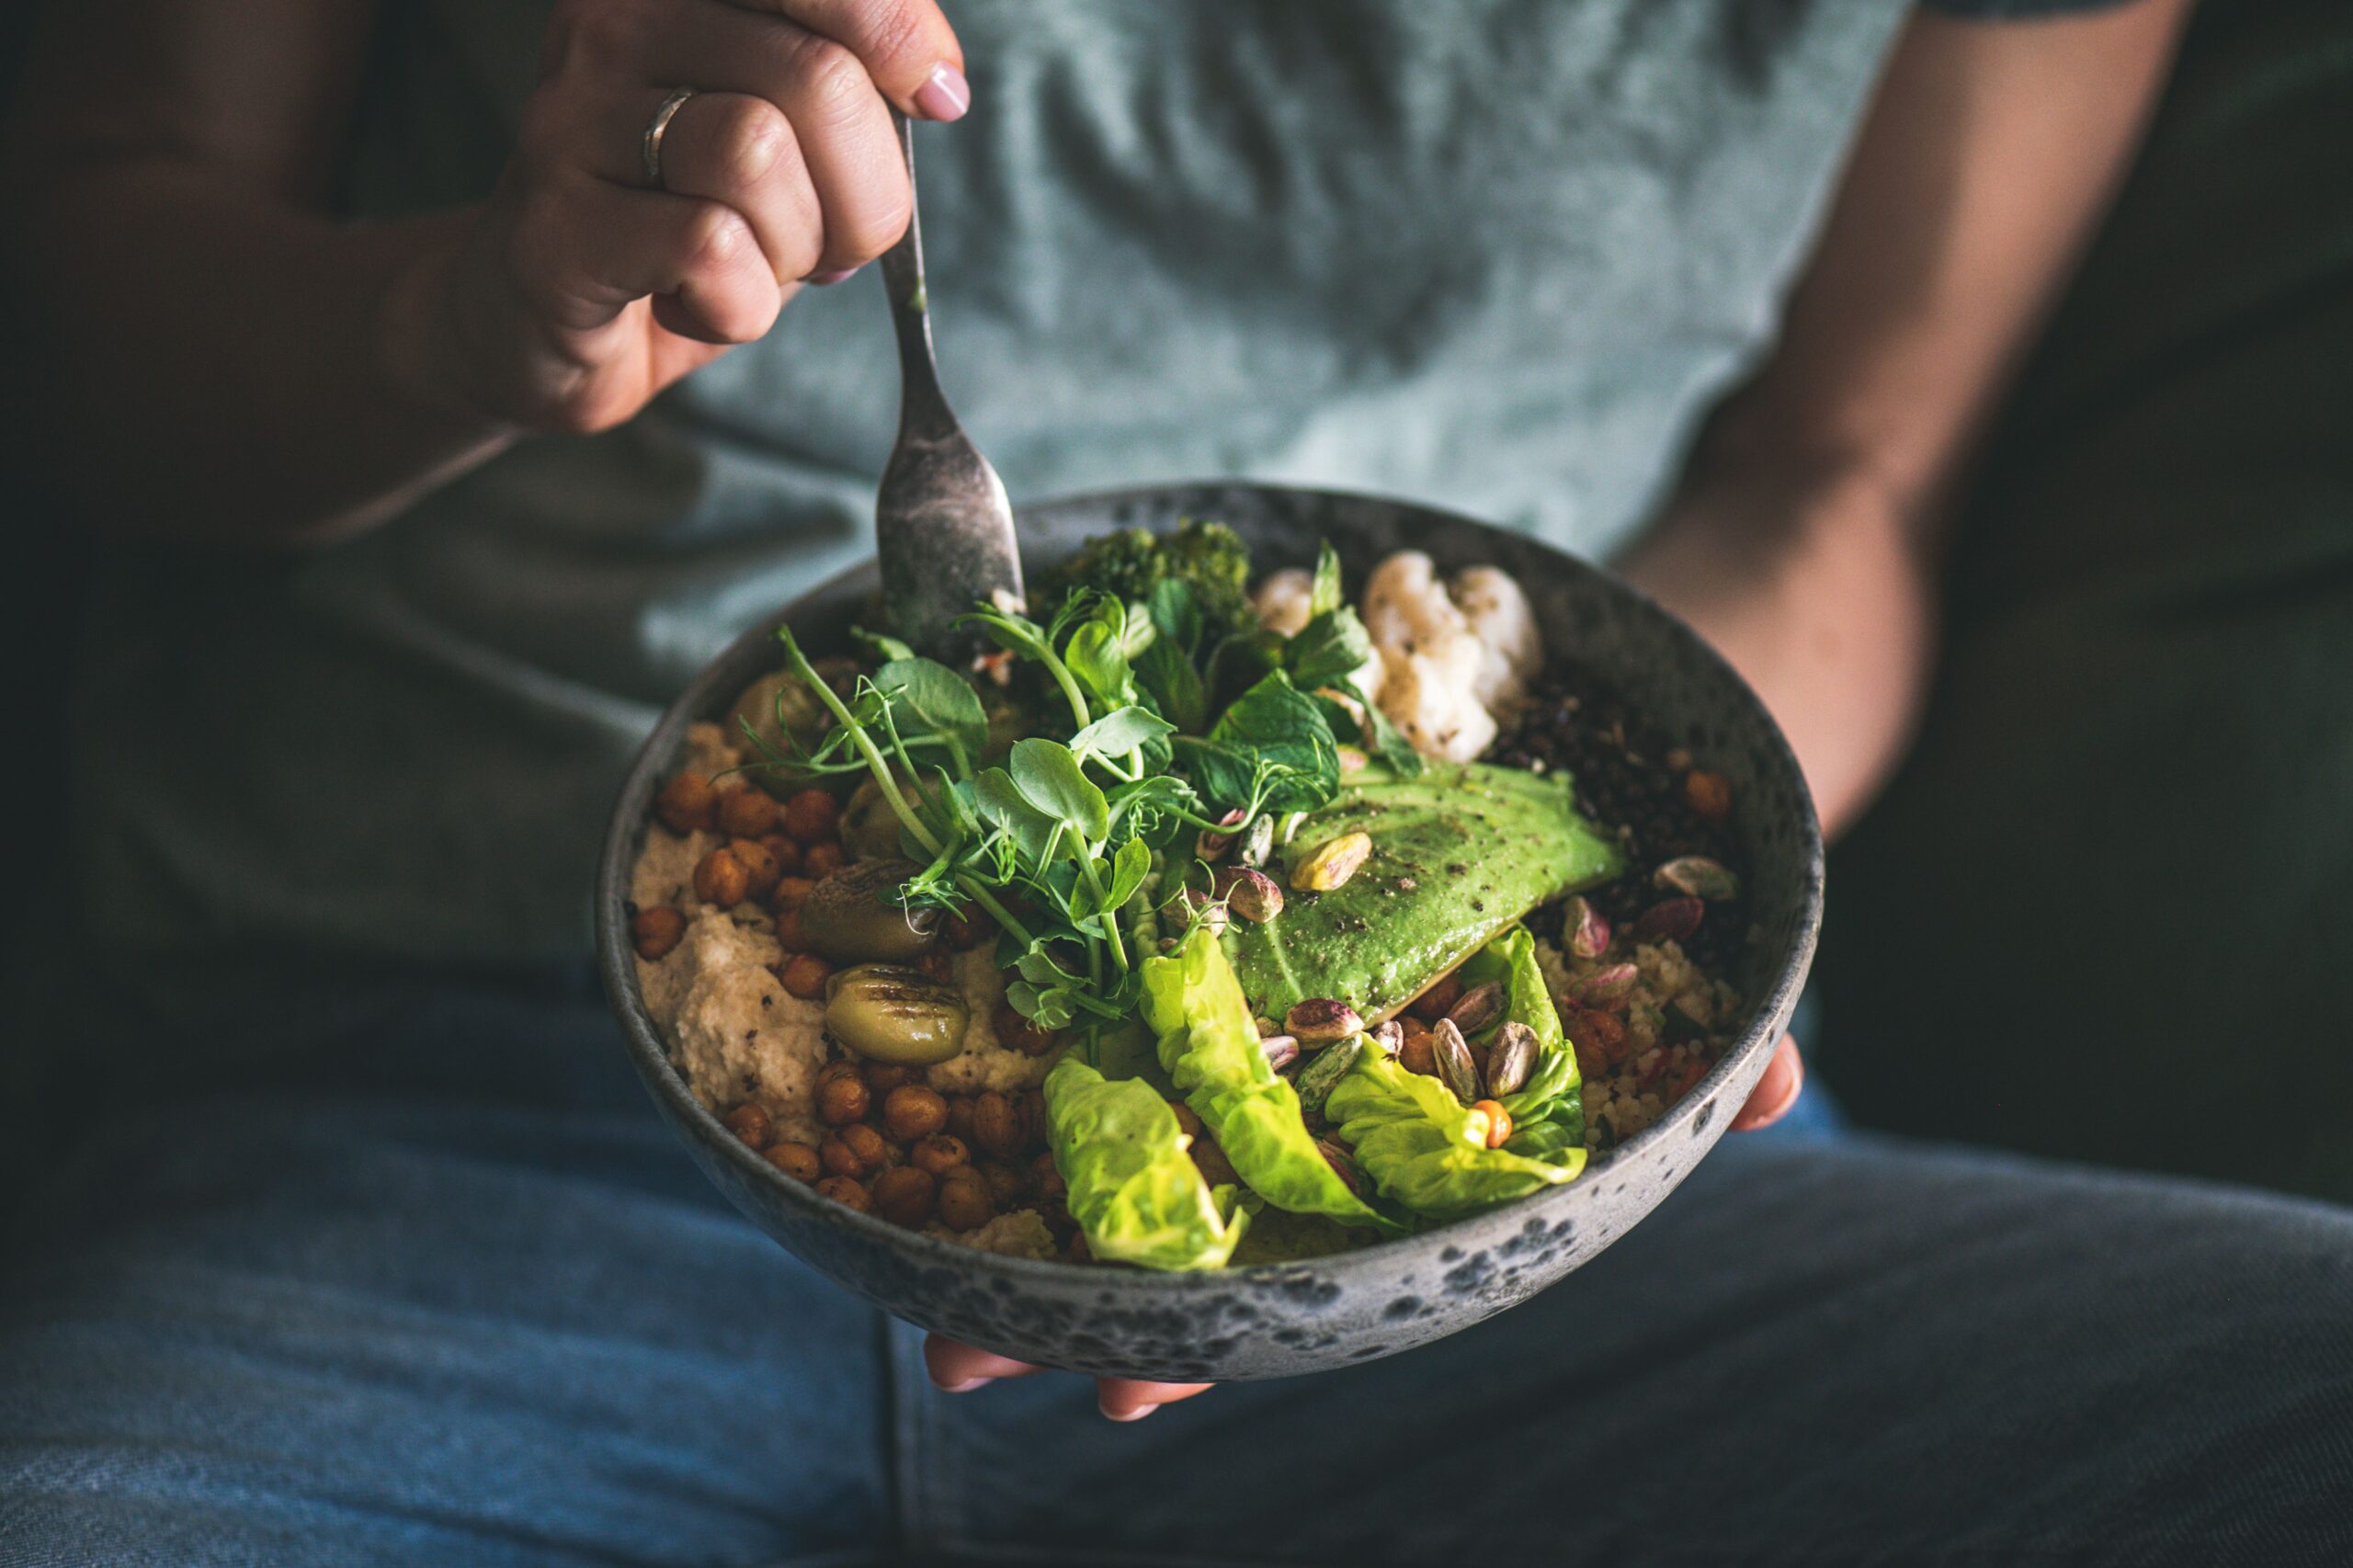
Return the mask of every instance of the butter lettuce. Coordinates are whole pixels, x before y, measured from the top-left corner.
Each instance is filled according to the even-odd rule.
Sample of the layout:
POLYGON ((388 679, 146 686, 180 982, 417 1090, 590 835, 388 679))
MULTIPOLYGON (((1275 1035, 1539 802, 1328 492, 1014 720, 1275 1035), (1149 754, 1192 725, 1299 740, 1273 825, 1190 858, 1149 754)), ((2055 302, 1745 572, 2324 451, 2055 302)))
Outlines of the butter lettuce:
POLYGON ((1142 971, 1145 1021, 1158 1034, 1160 1063, 1188 1105, 1201 1119, 1249 1189, 1279 1210, 1326 1216, 1347 1225, 1395 1227, 1352 1192, 1323 1156, 1304 1125, 1296 1091, 1267 1063, 1248 1003, 1216 937, 1201 924, 1171 955, 1144 960, 1142 971))
POLYGON ((1518 926, 1465 962, 1459 973, 1466 989, 1493 981, 1506 985, 1508 1001, 1505 1011, 1479 1040, 1491 1041, 1505 1022, 1518 1021, 1532 1029, 1540 1051, 1527 1085, 1501 1101, 1511 1115, 1516 1131, 1505 1148, 1524 1155, 1551 1155, 1570 1148, 1583 1148, 1585 1127, 1580 1071, 1536 956, 1534 937, 1524 926, 1518 926))
POLYGON ((1462 1217, 1575 1178, 1586 1162, 1583 1145, 1531 1154, 1485 1147, 1486 1113, 1462 1106, 1438 1079, 1408 1072, 1378 1048, 1369 1045, 1329 1096, 1327 1113, 1381 1196, 1421 1216, 1440 1220, 1462 1217))
POLYGON ((1238 1190, 1229 1184, 1211 1188, 1186 1152, 1187 1141, 1172 1108, 1149 1084, 1138 1079, 1108 1080, 1074 1052, 1064 1057, 1047 1076, 1044 1090, 1053 1155, 1067 1186, 1067 1205, 1095 1256, 1166 1271, 1223 1267, 1247 1229, 1249 1216, 1237 1208, 1238 1190))

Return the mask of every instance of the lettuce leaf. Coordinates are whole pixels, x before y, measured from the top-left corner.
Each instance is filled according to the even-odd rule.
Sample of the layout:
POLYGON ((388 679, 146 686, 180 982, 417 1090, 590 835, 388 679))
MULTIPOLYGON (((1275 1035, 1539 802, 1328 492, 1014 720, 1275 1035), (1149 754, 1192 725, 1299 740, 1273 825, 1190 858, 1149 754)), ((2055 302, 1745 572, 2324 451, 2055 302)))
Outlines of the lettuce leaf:
POLYGON ((1318 1151, 1303 1122, 1296 1091, 1267 1063, 1247 1001, 1216 937, 1205 923, 1197 926, 1172 955, 1144 960, 1142 968, 1145 1020, 1159 1036, 1159 1061, 1189 1108, 1201 1118, 1248 1188, 1277 1208, 1293 1212, 1324 1215, 1349 1225, 1396 1228, 1352 1192, 1318 1151))
POLYGON ((1211 1188, 1185 1151, 1187 1140, 1170 1107, 1149 1084, 1138 1079, 1109 1080, 1072 1052, 1048 1074, 1044 1089, 1053 1154, 1068 1188, 1066 1202, 1096 1256, 1166 1271, 1223 1267, 1247 1228, 1248 1216, 1236 1209, 1237 1189, 1230 1185, 1211 1188))
POLYGON ((1381 1195, 1426 1218, 1449 1219, 1473 1213, 1574 1179, 1584 1168, 1586 1153, 1581 1145, 1536 1155, 1484 1147, 1485 1115, 1461 1105, 1437 1078, 1408 1073, 1384 1053, 1368 1048, 1333 1092, 1327 1109, 1381 1195))
POLYGON ((1540 1048, 1536 1065, 1524 1087, 1501 1101, 1513 1119, 1515 1132, 1505 1147, 1515 1153, 1547 1156, 1584 1143, 1581 1073, 1535 954, 1535 937, 1523 926, 1517 926, 1466 961, 1459 972, 1465 989, 1493 981, 1504 983, 1509 999, 1505 1011, 1479 1039, 1490 1041, 1505 1022, 1518 1021, 1534 1031, 1540 1048))

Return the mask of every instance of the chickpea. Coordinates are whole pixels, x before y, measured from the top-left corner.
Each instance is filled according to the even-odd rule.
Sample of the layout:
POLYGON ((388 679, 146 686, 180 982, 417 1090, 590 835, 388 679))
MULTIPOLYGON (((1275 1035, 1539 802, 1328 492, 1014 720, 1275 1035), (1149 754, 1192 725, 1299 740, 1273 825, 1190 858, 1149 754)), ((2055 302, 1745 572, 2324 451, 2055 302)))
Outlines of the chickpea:
POLYGON ((1067 1195, 1067 1183, 1062 1176, 1051 1153, 1040 1153, 1030 1165, 1030 1179, 1032 1187, 1041 1199, 1059 1204, 1067 1195))
POLYGON ((746 880, 746 897, 756 901, 766 900, 772 892, 781 876, 780 868, 758 842, 747 838, 732 841, 726 849, 745 869, 746 880))
POLYGON ((912 1165, 898 1165, 881 1172, 872 1182, 872 1196, 877 1210, 887 1219, 904 1227, 918 1227, 931 1216, 937 1198, 938 1182, 930 1173, 912 1165))
POLYGON ((1238 1184, 1239 1177, 1229 1159, 1214 1139, 1206 1137, 1196 1141, 1188 1151, 1202 1176, 1211 1186, 1238 1184))
POLYGON ((1029 1089, 1022 1092, 1017 1101, 1023 1132, 1022 1145, 1025 1149, 1044 1144, 1047 1137, 1050 1124, 1042 1089, 1029 1089))
POLYGON ((666 828, 682 837, 695 831, 711 829, 715 820, 715 792, 707 775, 684 771, 669 780, 656 797, 654 812, 666 828))
POLYGON ((873 1206, 869 1190, 864 1184, 851 1177, 834 1175, 815 1183, 815 1190, 821 1195, 861 1213, 871 1212, 873 1206))
POLYGON ((677 947, 687 929, 686 916, 676 909, 664 905, 637 910, 631 919, 633 946, 639 957, 650 962, 658 961, 677 947))
POLYGON ((861 1121, 870 1108, 871 1095, 864 1081, 853 1073, 843 1074, 824 1082, 817 1089, 815 1102, 818 1118, 828 1126, 840 1127, 861 1121))
POLYGON ((943 937, 952 948, 961 950, 975 947, 991 934, 994 928, 985 914, 976 908, 947 917, 943 923, 943 937))
POLYGON ((996 1091, 986 1091, 976 1096, 973 1104, 972 1142, 984 1153, 1002 1157, 1018 1153, 1023 1142, 1018 1113, 1013 1101, 996 1091))
POLYGON ((1437 1069, 1434 1034, 1408 1035, 1398 1051, 1397 1061, 1399 1065, 1407 1072, 1426 1075, 1435 1075, 1437 1069))
POLYGON ((974 1167, 986 1184, 994 1204, 1000 1210, 1010 1208, 1027 1193, 1027 1182, 1022 1173, 1008 1165, 995 1161, 978 1162, 974 1167))
POLYGON ((890 1150, 881 1132, 869 1124, 858 1123, 842 1128, 836 1135, 857 1156, 868 1172, 879 1170, 889 1163, 890 1150))
POLYGON ((1507 1109, 1499 1102, 1490 1099, 1479 1099, 1472 1104, 1472 1110, 1485 1112, 1490 1119, 1484 1145, 1489 1149, 1498 1149, 1511 1138, 1514 1130, 1512 1119, 1507 1109))
POLYGON ((765 790, 752 787, 740 787, 718 794, 715 814, 716 827, 733 838, 756 839, 776 830, 779 813, 778 804, 765 790))
POLYGON ((940 1132, 946 1127, 948 1109, 945 1098, 929 1087, 915 1084, 903 1084, 888 1091, 882 1106, 883 1130, 894 1140, 911 1142, 940 1132))
POLYGON ((802 861, 802 873, 811 879, 821 880, 842 868, 847 862, 847 856, 838 845, 828 841, 808 846, 804 851, 802 861))
POLYGON ((993 1016, 994 1032, 1000 1044, 1032 1057, 1041 1056, 1053 1049, 1059 1038, 1054 1030, 1042 1028, 1020 1014, 1008 1003, 1000 1003, 993 1016))
POLYGON ((1092 1254, 1083 1233, 1075 1234, 1070 1239, 1066 1251, 1066 1260, 1073 1265, 1090 1265, 1093 1261, 1092 1254))
POLYGON ((1416 1017, 1433 1023, 1449 1012, 1461 994, 1462 985, 1457 974, 1449 973, 1438 981, 1411 1004, 1407 1010, 1416 1017))
POLYGON ((780 877, 773 892, 772 903, 777 910, 797 909, 815 886, 814 880, 797 874, 787 874, 780 877))
POLYGON ((782 817, 785 833, 805 846, 813 846, 834 838, 837 832, 841 808, 832 794, 820 788, 809 787, 796 792, 785 803, 782 817))
POLYGON ((943 1176, 950 1170, 969 1164, 969 1150, 962 1141, 950 1134, 939 1133, 923 1139, 915 1144, 909 1155, 910 1163, 938 1176, 943 1176))
POLYGON ((937 1199, 938 1219, 952 1231, 968 1232, 986 1223, 994 1217, 995 1205, 989 1184, 975 1169, 966 1166, 953 1169, 939 1180, 937 1199))
POLYGON ((697 898, 727 909, 740 903, 748 895, 750 882, 748 871, 728 848, 722 846, 710 852, 696 868, 693 874, 693 885, 697 898))
POLYGON ((767 1109, 757 1102, 747 1102, 730 1111, 723 1119, 725 1124, 743 1142, 755 1149, 764 1148, 769 1141, 772 1131, 772 1119, 767 1109))
POLYGON ((1170 1101, 1169 1103, 1183 1133, 1189 1138, 1198 1141, 1206 1135, 1205 1126, 1199 1115, 1182 1101, 1170 1101))
POLYGON ((801 847, 798 843, 781 833, 772 832, 759 836, 757 841, 778 863, 781 874, 787 876, 798 874, 801 860, 801 847))
POLYGON ((962 1095, 951 1095, 948 1097, 948 1111, 947 1132, 969 1143, 973 1138, 974 1116, 974 1102, 972 1096, 962 1095))
POLYGON ((843 1057, 827 1062, 820 1067, 814 1078, 814 1083, 818 1087, 836 1077, 861 1075, 860 1063, 843 1057))
POLYGON ((870 1088, 877 1096, 887 1096, 895 1090, 914 1081, 916 1068, 906 1064, 869 1060, 861 1070, 870 1088))
POLYGON ((780 947, 789 954, 798 954, 807 951, 808 945, 801 922, 798 905, 785 905, 778 908, 774 921, 776 936, 780 947))
POLYGON ((932 981, 944 984, 951 982, 954 975, 952 955, 949 950, 935 947, 917 956, 911 965, 932 981))
POLYGON ((824 999, 827 983, 833 968, 822 959, 806 952, 794 953, 783 968, 780 978, 785 989, 796 998, 812 1001, 824 999))
POLYGON ((804 1143, 788 1141, 776 1143, 767 1149, 764 1157, 779 1171, 803 1183, 813 1183, 820 1178, 823 1169, 819 1151, 804 1143))

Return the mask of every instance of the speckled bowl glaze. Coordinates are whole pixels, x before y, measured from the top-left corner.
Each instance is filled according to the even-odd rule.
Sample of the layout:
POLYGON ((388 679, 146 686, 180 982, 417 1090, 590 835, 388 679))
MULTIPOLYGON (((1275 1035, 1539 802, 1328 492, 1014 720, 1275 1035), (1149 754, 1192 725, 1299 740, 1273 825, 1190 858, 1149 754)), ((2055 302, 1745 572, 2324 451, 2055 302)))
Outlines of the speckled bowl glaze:
POLYGON ((1403 547, 1427 551, 1445 569, 1491 562, 1514 573, 1532 599, 1552 651, 1571 653, 1617 686, 1671 737, 1733 781, 1755 928, 1733 975, 1746 1022, 1722 1062, 1667 1117, 1593 1165, 1579 1180, 1483 1216, 1330 1258, 1195 1275, 1087 1267, 980 1254, 844 1209, 779 1172, 728 1132, 676 1073, 639 993, 622 905, 654 795, 678 758, 689 722, 722 715, 745 685, 779 664, 770 632, 787 619, 813 648, 836 647, 877 585, 871 562, 824 585, 739 640, 676 699, 645 744, 616 805, 596 892, 600 968, 635 1064, 662 1113, 734 1206, 799 1257, 892 1314, 995 1352, 1087 1373, 1178 1381, 1254 1379, 1316 1371, 1393 1354, 1461 1330, 1527 1298, 1597 1256, 1652 1210, 1711 1148, 1760 1076, 1789 1018, 1816 943, 1824 857, 1813 806, 1791 753, 1762 705, 1729 667, 1681 623, 1605 572, 1522 536, 1426 507, 1365 496, 1231 484, 1154 488, 1085 496, 1022 509, 1018 521, 1032 573, 1114 526, 1164 528, 1188 516, 1223 519, 1253 543, 1261 568, 1312 562, 1318 540, 1331 539, 1356 581, 1381 557, 1403 547))

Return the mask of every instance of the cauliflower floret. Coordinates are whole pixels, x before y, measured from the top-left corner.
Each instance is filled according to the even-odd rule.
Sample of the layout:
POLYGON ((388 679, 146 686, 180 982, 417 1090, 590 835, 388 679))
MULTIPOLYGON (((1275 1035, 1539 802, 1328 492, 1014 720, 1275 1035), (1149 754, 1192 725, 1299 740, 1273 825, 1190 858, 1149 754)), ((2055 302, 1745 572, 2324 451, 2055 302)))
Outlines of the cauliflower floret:
POLYGON ((1525 696, 1527 683, 1540 672, 1543 657, 1542 641, 1530 605, 1515 578, 1493 566, 1472 566, 1454 575, 1449 588, 1469 628, 1483 646, 1483 659, 1473 691, 1491 713, 1519 705, 1525 696))
POLYGON ((1271 574, 1261 582, 1252 595, 1252 606, 1262 626, 1285 637, 1296 636, 1310 620, 1313 577, 1309 571, 1289 567, 1271 574))
POLYGON ((1532 612, 1515 581, 1496 568, 1476 566, 1442 582, 1431 559, 1420 551, 1402 551, 1382 562, 1368 583, 1360 611, 1383 668, 1376 703, 1421 752, 1449 761, 1471 761, 1491 745, 1498 731, 1497 714, 1523 699, 1526 680, 1541 666, 1542 647, 1532 612))

